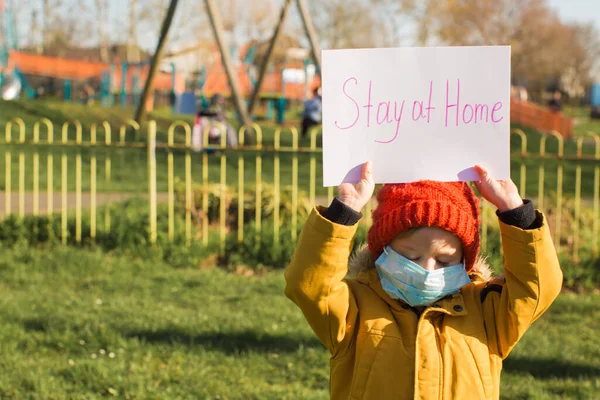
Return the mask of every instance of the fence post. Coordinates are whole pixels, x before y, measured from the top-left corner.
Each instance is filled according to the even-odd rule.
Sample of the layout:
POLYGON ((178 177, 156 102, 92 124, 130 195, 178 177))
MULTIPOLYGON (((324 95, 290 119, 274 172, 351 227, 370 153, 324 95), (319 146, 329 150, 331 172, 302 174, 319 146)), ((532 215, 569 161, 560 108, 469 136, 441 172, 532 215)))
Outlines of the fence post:
POLYGON ((149 239, 151 244, 155 244, 157 239, 157 198, 156 175, 156 121, 150 121, 148 125, 148 147, 147 145, 148 163, 149 189, 150 211, 150 235, 149 239))
POLYGON ((185 157, 185 209, 186 207, 185 216, 186 244, 186 246, 190 246, 192 238, 191 217, 191 213, 193 205, 192 180, 191 154, 190 150, 192 145, 191 138, 191 128, 186 123, 185 128, 185 144, 186 148, 185 157))
POLYGON ((555 131, 551 131, 550 135, 554 136, 558 141, 558 156, 557 179, 557 189, 556 210, 556 214, 555 233, 554 238, 557 252, 560 253, 561 251, 561 245, 560 243, 562 227, 562 200, 563 178, 563 166, 564 146, 564 141, 562 136, 559 132, 555 131))
POLYGON ((515 134, 519 136, 521 140, 521 150, 520 154, 521 158, 520 168, 520 172, 519 191, 522 198, 526 198, 526 166, 524 161, 527 156, 527 137, 525 133, 520 129, 511 130, 511 135, 515 134))
POLYGON ((221 256, 225 254, 226 228, 227 230, 226 221, 227 214, 226 205, 227 195, 226 176, 227 158, 226 154, 227 146, 227 127, 223 125, 221 130, 220 141, 220 182, 219 219, 219 229, 220 245, 219 247, 221 256))
MULTIPOLYGON (((19 217, 22 218, 25 216, 25 155, 22 149, 19 152, 19 190, 19 217)), ((25 127, 24 123, 20 123, 19 138, 19 143, 24 144, 26 139, 25 136, 25 127)))
MULTIPOLYGON (((6 169, 5 172, 5 218, 9 216, 11 212, 11 153, 9 149, 5 154, 6 169)), ((12 133, 12 124, 15 123, 19 126, 19 142, 21 143, 25 141, 25 125, 23 120, 19 118, 14 118, 6 124, 6 143, 10 143, 12 139, 11 135, 12 133)), ((19 209, 24 209, 24 157, 20 151, 19 160, 19 186, 20 184, 19 193, 19 209), (21 174, 23 174, 23 178, 21 180, 21 174)), ((24 210, 22 212, 24 215, 24 210)))
POLYGON ((168 192, 168 238, 171 243, 174 239, 174 218, 175 220, 174 206, 175 202, 174 197, 174 166, 173 153, 172 149, 174 145, 174 126, 173 124, 169 127, 168 134, 168 140, 167 145, 168 151, 167 164, 168 192))
POLYGON ((168 164, 167 172, 168 178, 168 240, 173 242, 175 233, 175 212, 174 183, 174 160, 173 155, 175 128, 180 127, 184 128, 185 138, 185 221, 186 245, 190 245, 191 241, 191 211, 194 206, 193 201, 191 169, 191 155, 190 150, 192 146, 192 131, 190 127, 186 122, 177 120, 168 127, 168 137, 167 142, 168 156, 167 160, 168 164))
MULTIPOLYGON (((33 156, 33 215, 37 217, 39 214, 39 146, 34 146, 35 150, 33 156)), ((34 124, 33 141, 34 145, 39 145, 39 122, 36 122, 35 126, 34 124)))
MULTIPOLYGON (((68 199, 68 189, 67 187, 68 177, 67 173, 68 167, 66 147, 69 143, 68 136, 69 127, 74 126, 76 130, 76 136, 77 154, 76 163, 77 174, 76 178, 80 180, 81 159, 80 148, 79 148, 82 137, 82 126, 78 120, 65 122, 62 126, 61 144, 63 147, 61 158, 61 243, 66 246, 68 239, 68 225, 67 221, 68 199)), ((81 182, 76 182, 76 238, 78 243, 80 242, 81 224, 81 182)))
POLYGON ((293 125, 290 129, 293 139, 293 150, 294 150, 292 158, 292 216, 291 220, 292 230, 291 237, 292 241, 297 241, 297 224, 298 202, 298 130, 293 125))
POLYGON ((78 123, 76 125, 76 143, 77 147, 76 158, 76 242, 81 244, 82 236, 82 157, 81 153, 82 137, 82 126, 78 123))
POLYGON ((263 142, 262 129, 258 125, 254 124, 253 125, 255 129, 256 139, 256 150, 257 148, 256 157, 256 194, 255 217, 256 223, 255 227, 256 233, 256 244, 257 248, 260 248, 260 237, 261 227, 262 216, 261 218, 262 210, 262 148, 263 142))
POLYGON ((317 147, 316 146, 317 128, 315 127, 310 130, 310 146, 311 152, 310 156, 310 160, 309 191, 309 201, 311 207, 315 207, 316 203, 316 157, 315 152, 317 147))
POLYGON ((280 140, 282 129, 281 127, 278 127, 274 135, 274 151, 275 149, 274 158, 274 208, 273 212, 274 230, 274 251, 276 255, 279 247, 279 232, 280 200, 280 140))
POLYGON ((243 242, 244 232, 243 233, 244 225, 244 203, 245 199, 244 192, 244 155, 239 148, 243 148, 245 143, 245 134, 247 126, 241 126, 238 132, 238 141, 239 145, 238 152, 238 202, 237 213, 238 225, 237 240, 239 245, 243 242))

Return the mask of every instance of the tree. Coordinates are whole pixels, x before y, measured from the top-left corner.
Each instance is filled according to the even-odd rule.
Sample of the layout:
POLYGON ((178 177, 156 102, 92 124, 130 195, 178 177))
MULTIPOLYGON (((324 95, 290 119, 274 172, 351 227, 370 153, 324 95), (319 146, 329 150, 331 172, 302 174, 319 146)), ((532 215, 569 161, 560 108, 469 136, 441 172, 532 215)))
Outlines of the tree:
POLYGON ((217 6, 222 17, 223 27, 226 41, 237 48, 240 48, 243 44, 252 40, 264 40, 270 35, 276 22, 277 12, 279 7, 274 6, 273 1, 269 0, 257 0, 250 2, 243 0, 223 0, 218 2, 217 6))
POLYGON ((44 54, 62 57, 67 53, 68 49, 81 46, 86 40, 92 36, 92 26, 89 21, 81 16, 88 15, 88 9, 85 0, 72 0, 66 3, 59 0, 55 0, 50 4, 49 0, 44 0, 44 7, 51 7, 52 11, 48 9, 44 9, 44 25, 43 50, 44 54))
POLYGON ((285 23, 292 1, 293 0, 285 0, 284 4, 281 10, 280 16, 272 36, 263 48, 259 63, 257 64, 259 72, 256 84, 252 92, 248 108, 248 113, 251 117, 253 115, 253 111, 258 101, 259 93, 262 87, 262 83, 267 71, 269 62, 271 61, 273 53, 282 34, 285 23))
MULTIPOLYGON (((29 33, 28 44, 33 47, 36 42, 36 37, 39 32, 38 18, 38 14, 37 10, 33 9, 31 13, 31 21, 32 19, 31 27, 29 33)), ((43 45, 40 41, 36 46, 36 53, 40 55, 43 51, 43 45)))
POLYGON ((52 20, 52 9, 50 5, 50 0, 43 0, 42 17, 43 22, 42 35, 42 39, 41 52, 44 52, 45 48, 49 41, 49 30, 52 20))
POLYGON ((109 0, 95 0, 96 14, 97 18, 96 23, 98 31, 98 44, 100 60, 105 63, 109 63, 109 39, 107 33, 106 27, 108 23, 109 4, 109 0))
POLYGON ((310 2, 315 27, 319 34, 323 48, 354 48, 387 47, 399 45, 400 37, 397 22, 403 19, 404 11, 392 0, 334 0, 323 2, 316 0, 310 2))
POLYGON ((598 33, 588 27, 563 24, 553 10, 549 8, 545 0, 476 0, 466 1, 404 0, 403 8, 412 15, 418 25, 419 39, 422 45, 436 41, 449 45, 512 45, 512 79, 515 84, 527 86, 531 91, 541 92, 550 85, 558 85, 567 75, 572 86, 575 79, 584 82, 589 80, 591 69, 598 57, 598 52, 594 50, 594 43, 598 43, 598 33))
MULTIPOLYGON (((287 34, 283 34, 278 40, 271 56, 271 63, 275 65, 282 64, 286 59, 289 48, 297 48, 301 47, 301 42, 298 37, 287 34)), ((267 41, 260 41, 256 40, 250 43, 257 48, 252 61, 253 65, 257 67, 261 65, 267 53, 269 42, 267 41)))
POLYGON ((565 43, 564 58, 565 65, 562 72, 559 77, 558 83, 561 89, 568 94, 569 98, 574 99, 582 99, 585 94, 585 89, 591 85, 597 72, 598 63, 600 59, 600 38, 596 29, 592 24, 570 24, 565 27, 563 34, 565 43))
POLYGON ((137 41, 137 31, 138 17, 136 11, 137 0, 129 0, 129 16, 127 42, 127 62, 132 63, 140 63, 140 56, 139 47, 137 41))
POLYGON ((213 31, 215 39, 219 48, 223 66, 225 70, 231 90, 232 98, 240 120, 244 125, 249 126, 251 121, 248 115, 246 107, 241 96, 237 73, 236 72, 226 45, 226 40, 223 33, 223 25, 220 14, 213 0, 204 0, 204 1, 213 31))

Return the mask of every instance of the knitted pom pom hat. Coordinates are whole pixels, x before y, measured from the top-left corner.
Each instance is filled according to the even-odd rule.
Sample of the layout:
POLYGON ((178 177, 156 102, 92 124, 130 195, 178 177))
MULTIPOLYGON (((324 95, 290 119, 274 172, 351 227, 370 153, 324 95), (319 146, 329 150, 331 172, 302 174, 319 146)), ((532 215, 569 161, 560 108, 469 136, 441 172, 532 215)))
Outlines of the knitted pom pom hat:
POLYGON ((462 242, 465 261, 465 270, 470 271, 473 267, 477 257, 480 245, 479 232, 479 201, 468 184, 460 182, 417 181, 412 183, 396 184, 386 184, 377 193, 378 206, 372 213, 373 223, 368 232, 367 241, 372 256, 376 259, 381 255, 385 246, 400 233, 410 228, 423 227, 438 227, 446 230, 456 235, 462 242))

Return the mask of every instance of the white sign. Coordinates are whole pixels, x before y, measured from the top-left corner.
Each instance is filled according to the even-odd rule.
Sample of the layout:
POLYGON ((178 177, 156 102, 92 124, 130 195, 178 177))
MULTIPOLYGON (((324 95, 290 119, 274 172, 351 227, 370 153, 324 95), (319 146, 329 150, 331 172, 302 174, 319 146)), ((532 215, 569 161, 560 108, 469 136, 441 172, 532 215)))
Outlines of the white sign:
POLYGON ((360 179, 361 165, 371 159, 376 183, 399 183, 427 179, 443 181, 462 181, 479 180, 472 167, 477 164, 485 166, 496 179, 510 179, 510 46, 493 46, 489 47, 459 47, 329 50, 322 52, 323 143, 324 186, 334 186, 344 182, 356 182, 360 179))

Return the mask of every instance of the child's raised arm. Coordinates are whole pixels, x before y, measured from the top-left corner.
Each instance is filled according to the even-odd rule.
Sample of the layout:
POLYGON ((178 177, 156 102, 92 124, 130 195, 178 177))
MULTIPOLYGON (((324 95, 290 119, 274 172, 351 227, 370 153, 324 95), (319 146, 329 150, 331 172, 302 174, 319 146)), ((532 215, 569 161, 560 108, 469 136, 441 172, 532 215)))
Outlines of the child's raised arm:
MULTIPOLYGON (((536 212, 535 220, 529 229, 523 229, 500 222, 500 227, 504 257, 504 279, 494 279, 480 292, 483 312, 491 352, 505 358, 532 323, 546 310, 559 294, 562 286, 562 273, 546 220, 542 213, 536 212)), ((496 206, 501 213, 523 206, 523 202, 513 181, 494 181, 484 168, 475 167, 483 180, 475 183, 482 196, 496 206)))
MULTIPOLYGON (((315 333, 333 355, 337 354, 344 338, 357 316, 357 308, 353 295, 344 279, 348 270, 348 261, 352 248, 352 242, 358 225, 348 226, 334 223, 323 217, 324 208, 317 208, 311 213, 300 236, 295 253, 285 273, 286 286, 285 294, 299 306, 315 333)), ((371 198, 374 188, 370 162, 364 165, 361 181, 355 185, 343 184, 338 187, 338 200, 359 212, 371 198)))

